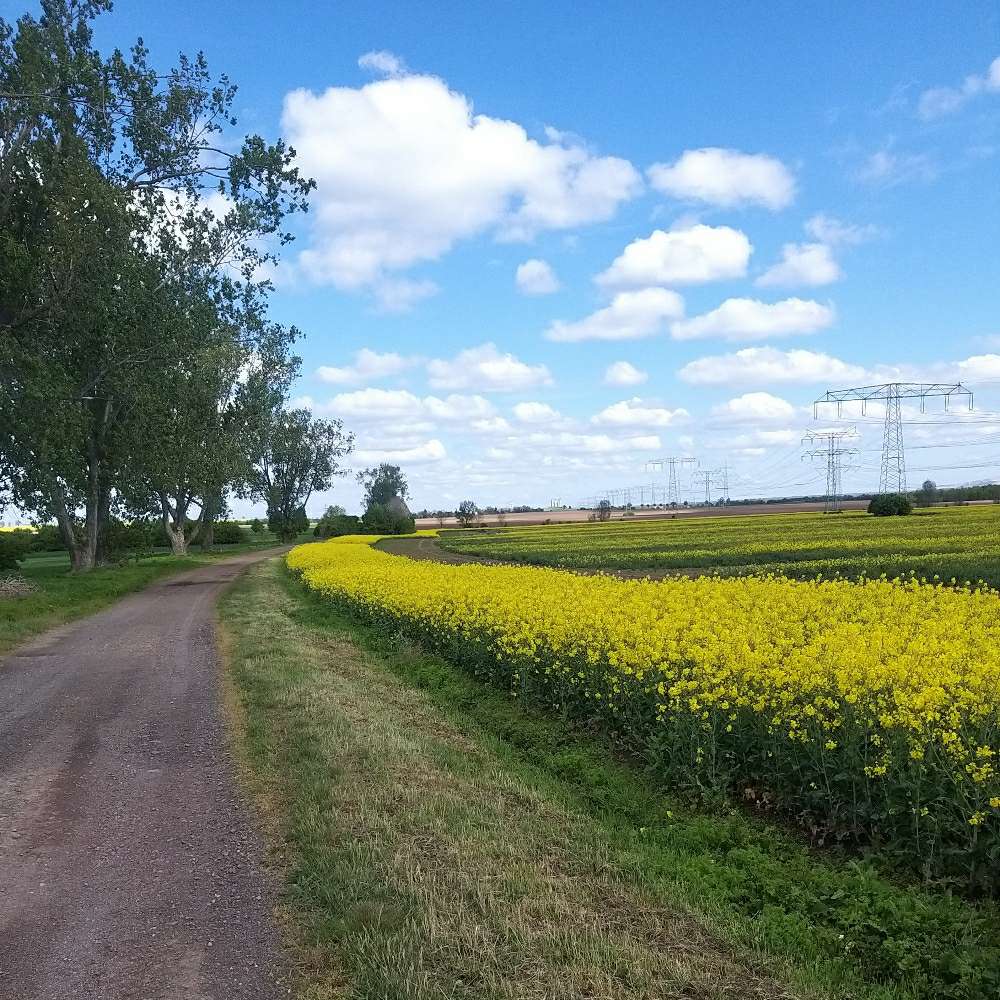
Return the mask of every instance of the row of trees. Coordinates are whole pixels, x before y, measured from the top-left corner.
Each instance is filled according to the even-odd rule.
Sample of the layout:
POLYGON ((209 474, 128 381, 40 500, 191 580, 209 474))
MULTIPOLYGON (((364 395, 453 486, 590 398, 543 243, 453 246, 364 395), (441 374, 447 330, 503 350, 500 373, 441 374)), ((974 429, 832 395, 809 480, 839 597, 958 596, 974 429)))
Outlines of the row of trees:
POLYGON ((0 489, 2 497, 42 523, 55 521, 77 571, 102 562, 112 518, 157 516, 177 554, 199 539, 207 543, 230 495, 266 501, 271 526, 286 536, 313 491, 328 487, 352 441, 339 422, 313 419, 307 411, 286 409, 286 399, 299 365, 292 348, 300 333, 269 318, 270 272, 289 239, 288 220, 305 209, 313 182, 299 175, 292 148, 251 134, 235 145, 229 138, 236 87, 224 76, 213 78, 203 56, 183 57, 167 73, 153 68, 141 39, 128 53, 101 54, 92 43, 91 22, 110 8, 110 0, 42 0, 40 17, 23 16, 14 26, 0 19, 0 489))

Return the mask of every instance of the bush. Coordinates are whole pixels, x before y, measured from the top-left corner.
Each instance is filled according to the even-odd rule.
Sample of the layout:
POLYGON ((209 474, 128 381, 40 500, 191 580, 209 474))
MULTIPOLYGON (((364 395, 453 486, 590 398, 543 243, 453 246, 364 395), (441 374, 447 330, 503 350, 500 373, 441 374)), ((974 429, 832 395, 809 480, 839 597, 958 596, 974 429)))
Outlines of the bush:
POLYGON ((13 531, 0 531, 0 571, 14 571, 18 570, 18 565, 30 551, 34 533, 29 530, 15 530, 13 531))
POLYGON ((246 533, 242 525, 236 522, 230 521, 219 521, 214 526, 213 536, 214 544, 220 545, 239 544, 244 543, 247 539, 246 533))
POLYGON ((879 517, 890 516, 904 516, 912 513, 913 506, 909 498, 901 494, 884 494, 875 497, 871 500, 867 508, 869 513, 879 517))
POLYGON ((50 552, 61 551, 66 549, 57 525, 41 525, 35 532, 31 542, 31 550, 37 552, 50 552))
POLYGON ((348 515, 341 506, 330 506, 324 513, 315 526, 313 534, 316 538, 323 539, 360 533, 361 519, 354 515, 348 515))
POLYGON ((362 517, 360 523, 365 532, 372 534, 393 535, 410 534, 416 530, 415 521, 413 517, 393 508, 388 505, 375 503, 370 505, 362 517))
POLYGON ((149 521, 134 521, 128 524, 112 517, 104 527, 103 549, 106 559, 115 560, 143 554, 152 554, 158 529, 149 521))
POLYGON ((260 518, 254 518, 250 523, 250 530, 256 535, 263 534, 265 526, 263 522, 260 518))

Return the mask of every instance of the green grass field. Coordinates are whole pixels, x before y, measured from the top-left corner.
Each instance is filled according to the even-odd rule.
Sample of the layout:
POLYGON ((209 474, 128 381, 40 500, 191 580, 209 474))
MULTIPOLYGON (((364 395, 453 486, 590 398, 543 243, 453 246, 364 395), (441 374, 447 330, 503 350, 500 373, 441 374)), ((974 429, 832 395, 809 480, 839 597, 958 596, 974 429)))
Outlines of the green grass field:
POLYGON ((974 582, 981 579, 1000 587, 1000 505, 919 510, 909 517, 879 518, 859 512, 693 518, 444 532, 439 543, 448 551, 506 561, 576 569, 671 572, 698 570, 734 575, 771 572, 794 576, 875 576, 884 573, 892 577, 915 573, 921 577, 974 582))

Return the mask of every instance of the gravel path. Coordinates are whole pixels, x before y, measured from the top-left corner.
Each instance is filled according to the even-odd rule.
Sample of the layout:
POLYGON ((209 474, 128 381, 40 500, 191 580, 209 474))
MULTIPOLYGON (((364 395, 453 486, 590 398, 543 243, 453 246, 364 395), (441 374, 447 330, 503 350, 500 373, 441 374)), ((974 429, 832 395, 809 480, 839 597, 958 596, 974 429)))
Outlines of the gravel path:
POLYGON ((46 634, 0 662, 0 998, 15 1000, 266 1000, 288 995, 273 914, 278 881, 262 870, 263 844, 237 791, 234 766, 227 752, 214 625, 214 602, 222 588, 260 555, 251 553, 164 580, 99 614, 46 634))

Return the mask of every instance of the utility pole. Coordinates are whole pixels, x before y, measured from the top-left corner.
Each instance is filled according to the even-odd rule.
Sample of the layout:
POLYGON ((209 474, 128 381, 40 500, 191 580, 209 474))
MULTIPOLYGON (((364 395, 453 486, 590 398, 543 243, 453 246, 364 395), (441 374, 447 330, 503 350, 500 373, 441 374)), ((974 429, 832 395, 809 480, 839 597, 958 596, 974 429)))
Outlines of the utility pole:
POLYGON ((705 502, 706 506, 711 504, 711 487, 713 478, 716 474, 716 470, 699 470, 694 473, 695 479, 700 479, 705 491, 705 502))
POLYGON ((696 464, 696 459, 689 457, 670 456, 651 460, 646 463, 646 469, 657 469, 668 473, 668 481, 666 499, 667 503, 675 505, 679 503, 679 485, 677 467, 686 464, 696 464))
POLYGON ((973 393, 960 383, 916 383, 894 382, 885 384, 828 391, 814 402, 814 417, 818 416, 818 406, 835 403, 837 407, 837 416, 841 416, 843 403, 849 401, 861 401, 863 416, 869 401, 885 401, 885 419, 879 489, 879 494, 902 494, 906 492, 906 476, 901 411, 901 401, 910 399, 919 400, 921 413, 925 412, 926 400, 933 397, 943 397, 945 410, 949 410, 952 397, 967 397, 969 410, 973 409, 973 393))
POLYGON ((804 452, 802 458, 824 458, 826 462, 826 496, 824 513, 840 512, 840 501, 842 477, 842 457, 858 455, 858 449, 849 447, 843 447, 843 442, 858 438, 857 432, 854 427, 841 430, 810 430, 802 437, 802 444, 816 445, 824 442, 822 446, 813 448, 804 452))

